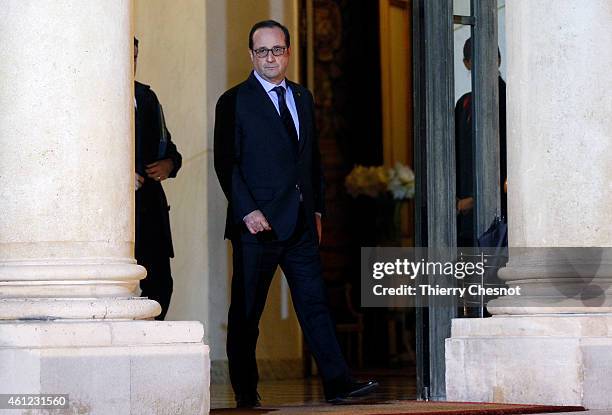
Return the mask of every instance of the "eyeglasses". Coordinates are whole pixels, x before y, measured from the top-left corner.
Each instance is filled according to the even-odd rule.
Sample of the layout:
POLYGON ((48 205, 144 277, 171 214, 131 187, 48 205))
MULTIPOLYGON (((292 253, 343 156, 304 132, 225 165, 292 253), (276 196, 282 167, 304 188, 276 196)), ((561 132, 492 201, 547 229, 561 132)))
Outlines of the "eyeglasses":
POLYGON ((259 58, 267 58, 270 51, 271 53, 272 51, 273 56, 280 56, 284 55, 286 50, 287 50, 287 47, 281 46, 274 46, 273 48, 269 49, 264 47, 253 50, 253 53, 259 58))

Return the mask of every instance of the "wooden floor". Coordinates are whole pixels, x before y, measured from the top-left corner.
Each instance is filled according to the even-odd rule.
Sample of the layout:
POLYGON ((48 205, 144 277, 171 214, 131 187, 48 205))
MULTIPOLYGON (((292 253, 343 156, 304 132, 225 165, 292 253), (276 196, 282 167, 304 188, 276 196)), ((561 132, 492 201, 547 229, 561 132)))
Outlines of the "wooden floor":
MULTIPOLYGON (((260 382, 258 390, 262 398, 262 403, 267 406, 315 404, 324 402, 322 387, 318 377, 307 379, 260 382)), ((370 398, 377 401, 400 400, 412 400, 416 398, 416 380, 413 367, 400 371, 381 371, 360 373, 356 377, 364 379, 372 377, 379 381, 380 385, 376 392, 370 398)), ((230 385, 213 385, 211 387, 211 409, 228 408, 235 407, 234 395, 230 385)))

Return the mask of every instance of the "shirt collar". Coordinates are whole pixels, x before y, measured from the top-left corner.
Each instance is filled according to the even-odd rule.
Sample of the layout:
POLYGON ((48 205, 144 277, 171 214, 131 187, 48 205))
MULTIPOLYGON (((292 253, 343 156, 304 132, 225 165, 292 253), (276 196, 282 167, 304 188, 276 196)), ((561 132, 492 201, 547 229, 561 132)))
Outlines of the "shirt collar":
POLYGON ((269 82, 263 78, 254 70, 253 72, 255 76, 260 83, 269 94, 275 87, 280 86, 284 87, 286 91, 287 90, 286 79, 283 79, 281 83, 278 85, 269 82))

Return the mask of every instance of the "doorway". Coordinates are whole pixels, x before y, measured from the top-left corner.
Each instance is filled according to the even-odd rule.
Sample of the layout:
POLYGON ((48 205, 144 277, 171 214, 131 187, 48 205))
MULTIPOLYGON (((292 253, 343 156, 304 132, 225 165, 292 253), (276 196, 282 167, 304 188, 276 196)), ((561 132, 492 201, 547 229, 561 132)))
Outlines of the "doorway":
MULTIPOLYGON (((399 206, 399 232, 390 237, 381 233, 381 218, 394 200, 362 195, 351 197, 344 182, 355 166, 391 168, 397 163, 413 169, 413 148, 412 9, 412 0, 387 0, 360 2, 337 0, 302 0, 300 11, 301 28, 300 41, 301 82, 307 85, 315 95, 317 125, 326 183, 326 217, 321 252, 325 278, 342 348, 353 370, 365 376, 399 379, 402 386, 396 398, 415 399, 415 362, 414 309, 365 308, 360 306, 360 248, 374 245, 414 246, 414 202, 411 198, 399 206), (354 322, 354 330, 342 330, 354 322)), ((315 369, 306 356, 306 373, 314 373, 315 369)))

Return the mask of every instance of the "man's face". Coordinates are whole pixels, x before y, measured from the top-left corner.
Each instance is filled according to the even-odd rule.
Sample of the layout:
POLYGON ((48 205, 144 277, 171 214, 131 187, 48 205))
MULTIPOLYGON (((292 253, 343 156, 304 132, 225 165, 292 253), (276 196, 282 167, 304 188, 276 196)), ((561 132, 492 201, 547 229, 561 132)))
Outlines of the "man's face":
MULTIPOLYGON (((464 59, 463 61, 464 65, 468 71, 471 71, 472 69, 472 63, 471 59, 464 59)), ((498 54, 498 69, 501 65, 501 58, 498 54)))
POLYGON ((136 46, 134 46, 134 76, 136 73, 137 62, 138 52, 138 47, 136 46))
POLYGON ((286 71, 288 66, 290 54, 290 50, 288 47, 283 54, 279 56, 274 56, 271 50, 268 52, 267 57, 260 58, 255 55, 254 51, 263 48, 271 49, 274 47, 286 47, 286 45, 283 31, 279 28, 260 28, 255 31, 253 35, 253 50, 249 51, 254 70, 263 78, 269 82, 279 84, 285 77, 286 71))

